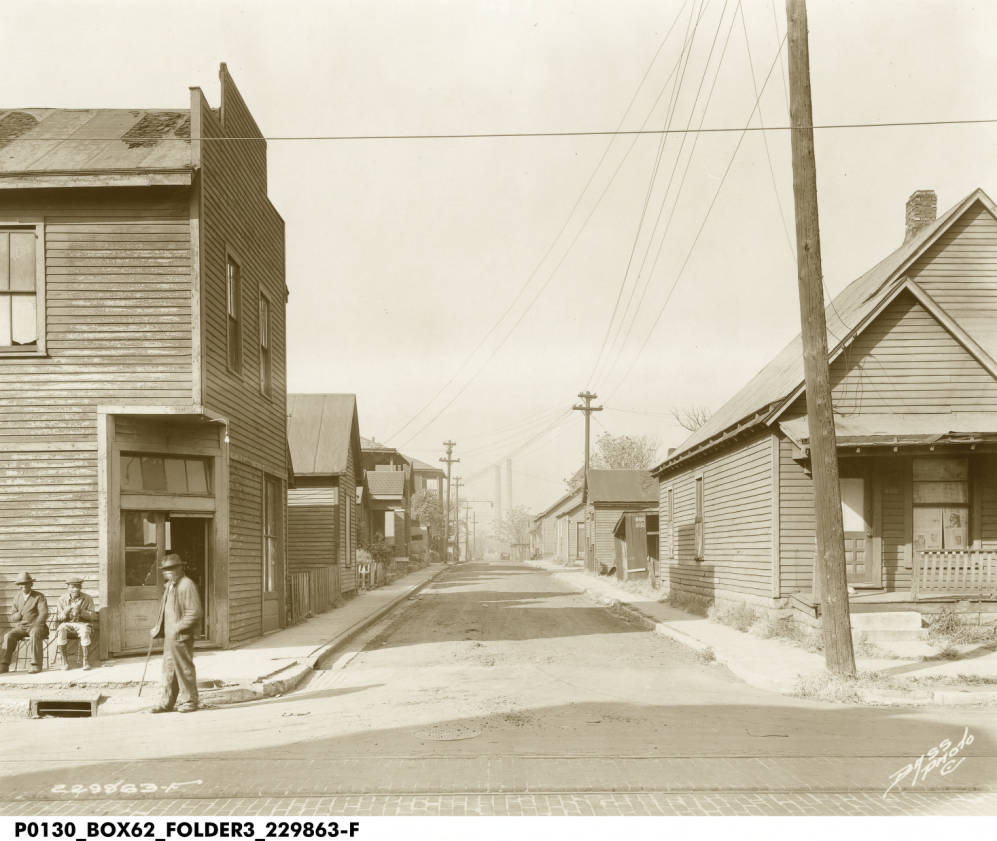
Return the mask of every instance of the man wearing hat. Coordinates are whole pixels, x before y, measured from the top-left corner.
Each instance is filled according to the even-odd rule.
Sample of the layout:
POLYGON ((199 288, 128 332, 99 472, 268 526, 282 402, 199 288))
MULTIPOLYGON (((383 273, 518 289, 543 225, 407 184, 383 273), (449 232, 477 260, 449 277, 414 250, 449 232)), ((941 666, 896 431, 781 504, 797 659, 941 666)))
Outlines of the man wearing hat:
POLYGON ((39 673, 42 669, 43 647, 44 641, 48 636, 48 605, 44 595, 33 589, 33 579, 29 573, 23 572, 15 582, 22 590, 14 596, 10 616, 10 629, 4 637, 0 654, 0 673, 8 672, 11 659, 18 642, 26 637, 31 639, 31 673, 39 673))
POLYGON ((66 580, 68 591, 58 600, 56 617, 59 624, 56 631, 57 650, 62 659, 64 669, 70 669, 65 651, 70 633, 78 638, 82 649, 83 669, 90 669, 88 656, 92 639, 91 624, 97 617, 93 599, 82 591, 82 578, 73 576, 66 580))
POLYGON ((167 581, 157 625, 149 632, 153 638, 163 637, 163 694, 160 704, 151 709, 152 713, 171 712, 175 706, 178 712, 194 712, 198 706, 197 682, 193 658, 195 630, 203 614, 197 588, 193 581, 184 575, 182 558, 172 552, 164 558, 161 566, 167 581))

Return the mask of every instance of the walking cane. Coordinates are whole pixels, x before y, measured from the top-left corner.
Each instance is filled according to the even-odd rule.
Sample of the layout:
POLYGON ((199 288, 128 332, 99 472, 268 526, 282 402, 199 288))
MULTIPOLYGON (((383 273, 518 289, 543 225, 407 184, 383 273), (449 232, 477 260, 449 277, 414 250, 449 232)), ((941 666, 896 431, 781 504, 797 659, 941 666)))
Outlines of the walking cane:
POLYGON ((138 696, 141 696, 146 676, 147 669, 151 656, 154 638, 150 637, 150 641, 147 655, 145 659, 142 676, 138 690, 138 696))

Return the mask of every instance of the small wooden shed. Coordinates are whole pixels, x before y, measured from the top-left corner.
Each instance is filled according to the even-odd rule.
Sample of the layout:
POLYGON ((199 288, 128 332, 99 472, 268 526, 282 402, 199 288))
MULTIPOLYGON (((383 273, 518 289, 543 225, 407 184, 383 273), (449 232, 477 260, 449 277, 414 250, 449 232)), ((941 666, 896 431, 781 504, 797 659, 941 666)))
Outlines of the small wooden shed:
POLYGON ((615 546, 615 566, 612 571, 621 581, 646 578, 654 584, 658 557, 658 515, 656 507, 640 511, 625 512, 619 516, 613 531, 615 546))

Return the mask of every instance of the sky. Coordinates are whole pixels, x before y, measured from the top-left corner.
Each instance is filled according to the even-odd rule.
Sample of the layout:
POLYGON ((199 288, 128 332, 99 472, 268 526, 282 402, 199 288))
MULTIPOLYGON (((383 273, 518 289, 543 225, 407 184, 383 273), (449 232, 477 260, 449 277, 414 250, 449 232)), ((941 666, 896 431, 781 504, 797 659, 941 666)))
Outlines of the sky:
MULTIPOLYGON (((434 463, 450 439, 481 521, 489 517, 494 465, 512 459, 512 502, 537 512, 554 502, 583 456, 583 417, 569 410, 586 387, 599 394, 592 433, 652 435, 663 453, 686 436, 669 412, 694 405, 716 410, 799 331, 789 137, 787 131, 739 131, 788 124, 784 4, 779 0, 522 0, 373 0, 306 2, 36 0, 4 6, 0 34, 3 107, 187 107, 189 86, 199 86, 218 105, 218 64, 224 60, 268 141, 269 192, 286 223, 289 391, 357 393, 362 434, 434 463), (521 134, 699 127, 735 129, 703 134, 496 137, 465 139, 279 139, 383 135, 521 134)), ((817 125, 997 118, 997 4, 980 0, 809 0, 813 116, 817 125)), ((906 199, 916 189, 936 189, 940 213, 979 186, 997 196, 997 123, 987 124, 817 129, 816 158, 825 287, 833 295, 901 243, 906 199)))

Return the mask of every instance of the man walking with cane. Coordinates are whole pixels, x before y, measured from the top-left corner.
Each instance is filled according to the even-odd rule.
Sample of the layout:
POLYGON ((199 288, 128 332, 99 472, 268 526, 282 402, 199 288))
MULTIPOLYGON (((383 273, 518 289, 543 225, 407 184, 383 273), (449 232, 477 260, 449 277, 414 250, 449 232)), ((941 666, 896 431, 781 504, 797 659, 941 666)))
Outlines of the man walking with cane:
POLYGON ((152 639, 163 637, 163 692, 160 704, 150 710, 153 714, 173 711, 175 705, 178 712, 194 712, 198 707, 197 684, 193 656, 195 630, 202 616, 201 604, 197 588, 193 581, 184 575, 183 562, 179 555, 171 553, 164 558, 161 566, 167 581, 157 625, 149 632, 152 639))

